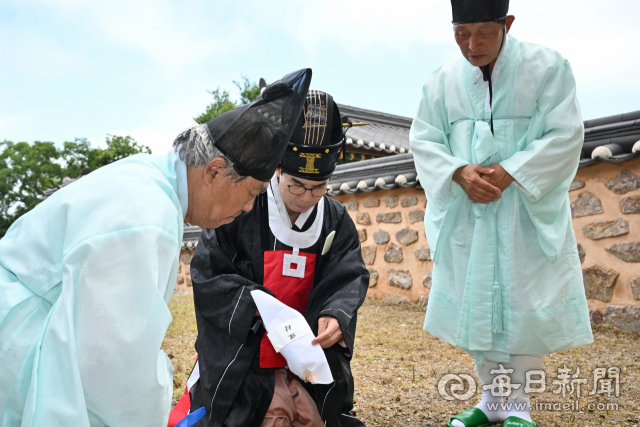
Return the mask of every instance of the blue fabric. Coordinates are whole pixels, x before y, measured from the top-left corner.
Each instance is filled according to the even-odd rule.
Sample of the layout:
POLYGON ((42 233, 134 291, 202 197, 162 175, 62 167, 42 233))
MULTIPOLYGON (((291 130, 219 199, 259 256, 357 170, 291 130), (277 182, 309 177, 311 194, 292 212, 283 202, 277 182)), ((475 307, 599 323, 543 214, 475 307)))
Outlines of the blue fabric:
POLYGON ((189 414, 178 423, 175 427, 190 427, 206 415, 206 408, 202 407, 189 414))
POLYGON ((161 426, 167 423, 173 388, 173 365, 160 347, 171 318, 167 305, 174 290, 183 230, 183 216, 178 195, 176 175, 170 156, 141 155, 124 159, 99 169, 58 191, 15 222, 0 242, 0 423, 3 427, 32 426, 161 426))
POLYGON ((480 72, 463 58, 446 64, 432 74, 423 88, 422 100, 410 131, 411 147, 419 177, 428 200, 425 222, 425 231, 435 264, 425 323, 426 331, 478 357, 507 362, 510 354, 543 354, 592 342, 588 310, 569 206, 568 189, 577 170, 584 132, 573 74, 569 63, 556 52, 542 46, 520 42, 508 35, 508 42, 499 59, 500 71, 493 79, 493 110, 494 136, 490 130, 486 85, 480 72), (500 163, 516 180, 502 194, 502 198, 488 205, 472 204, 460 186, 452 181, 453 172, 464 165, 500 163))

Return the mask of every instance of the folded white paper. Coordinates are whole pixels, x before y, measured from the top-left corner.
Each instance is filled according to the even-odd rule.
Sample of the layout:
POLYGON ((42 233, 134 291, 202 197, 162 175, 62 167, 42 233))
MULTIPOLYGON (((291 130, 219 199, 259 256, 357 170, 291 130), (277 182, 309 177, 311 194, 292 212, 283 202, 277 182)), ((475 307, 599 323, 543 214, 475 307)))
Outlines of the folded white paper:
POLYGON ((304 317, 296 310, 287 306, 273 297, 261 291, 251 291, 252 296, 267 330, 268 336, 274 347, 286 360, 290 371, 305 381, 309 381, 314 384, 329 384, 334 381, 324 352, 319 344, 310 344, 314 336, 304 317))

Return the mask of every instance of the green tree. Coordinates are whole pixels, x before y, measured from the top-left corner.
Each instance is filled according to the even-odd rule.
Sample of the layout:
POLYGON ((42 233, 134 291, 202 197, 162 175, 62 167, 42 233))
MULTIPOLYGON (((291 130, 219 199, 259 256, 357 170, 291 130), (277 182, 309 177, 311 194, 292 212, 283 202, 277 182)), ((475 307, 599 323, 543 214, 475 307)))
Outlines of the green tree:
POLYGON ((0 142, 0 238, 4 235, 13 222, 32 209, 44 199, 44 191, 61 184, 64 177, 77 177, 86 166, 92 170, 137 153, 151 153, 149 147, 139 144, 129 136, 124 137, 108 135, 106 141, 107 145, 106 149, 94 148, 85 138, 77 138, 72 142, 65 142, 62 149, 58 149, 52 142, 37 141, 33 143, 4 141, 0 142))
POLYGON ((214 90, 208 91, 213 97, 213 102, 206 107, 206 111, 193 119, 199 124, 203 124, 227 111, 231 110, 240 106, 255 101, 260 95, 260 88, 255 82, 251 82, 246 76, 242 75, 242 80, 233 82, 240 92, 240 101, 231 101, 229 92, 218 87, 214 90))

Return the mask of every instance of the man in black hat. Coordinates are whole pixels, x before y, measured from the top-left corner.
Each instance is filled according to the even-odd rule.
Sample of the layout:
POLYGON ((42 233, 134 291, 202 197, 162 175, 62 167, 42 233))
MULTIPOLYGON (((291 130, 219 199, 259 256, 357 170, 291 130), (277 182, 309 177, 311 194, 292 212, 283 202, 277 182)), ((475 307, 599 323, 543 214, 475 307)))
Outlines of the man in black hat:
POLYGON ((173 388, 173 366, 159 346, 172 319, 167 307, 176 282, 184 222, 211 229, 231 222, 243 211, 251 209, 254 200, 274 174, 302 110, 311 78, 310 68, 289 74, 266 89, 258 100, 184 132, 174 141, 174 149, 165 155, 138 154, 103 167, 61 189, 16 221, 0 241, 0 408, 0 425, 7 427, 26 425, 59 426, 161 426, 167 424, 173 388))
POLYGON ((528 395, 532 372, 541 373, 544 354, 587 344, 593 341, 567 192, 577 169, 583 140, 583 127, 571 65, 558 53, 546 47, 520 42, 508 34, 515 18, 508 14, 508 0, 452 0, 454 36, 464 58, 446 64, 432 74, 423 88, 423 97, 409 135, 419 177, 428 199, 425 229, 434 262, 433 278, 424 330, 473 355, 484 392, 480 404, 451 418, 450 427, 474 427, 504 420, 504 426, 533 426, 528 395), (495 384, 509 375, 512 385, 503 389, 495 384))
POLYGON ((206 413, 195 426, 360 426, 364 425, 352 413, 354 385, 349 365, 353 354, 358 309, 366 297, 369 275, 362 259, 358 234, 351 219, 343 205, 326 196, 328 181, 340 159, 345 137, 338 108, 329 93, 310 91, 277 173, 272 176, 268 190, 256 200, 251 211, 243 213, 231 224, 203 232, 191 263, 198 336, 196 343, 198 362, 189 380, 188 393, 182 399, 190 399, 193 415, 204 406, 206 413), (254 290, 261 290, 274 296, 281 302, 303 314, 316 337, 312 342, 323 347, 334 381, 330 384, 310 384, 287 369, 287 362, 274 348, 268 337, 251 295, 254 290))

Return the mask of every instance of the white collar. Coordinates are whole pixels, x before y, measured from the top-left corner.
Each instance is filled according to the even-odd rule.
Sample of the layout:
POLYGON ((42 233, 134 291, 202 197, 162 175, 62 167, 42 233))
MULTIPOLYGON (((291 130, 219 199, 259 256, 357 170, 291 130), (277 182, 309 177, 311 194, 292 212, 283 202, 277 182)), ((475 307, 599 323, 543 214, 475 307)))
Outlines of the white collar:
MULTIPOLYGON (((504 62, 504 54, 506 50, 509 36, 507 35, 504 40, 504 42, 501 50, 491 73, 492 85, 495 91, 496 85, 501 68, 504 62)), ((485 112, 491 112, 491 107, 489 89, 488 82, 484 81, 482 69, 479 67, 473 67, 473 71, 476 78, 481 85, 483 85, 486 91, 485 112)))
POLYGON ((178 153, 174 150, 170 150, 169 155, 171 156, 171 160, 176 173, 177 186, 178 192, 178 196, 180 203, 182 211, 183 217, 183 221, 186 216, 187 211, 188 207, 188 190, 187 167, 185 163, 180 159, 178 153))
MULTIPOLYGON (((274 174, 271 181, 271 187, 274 194, 274 198, 282 219, 285 224, 290 228, 294 228, 291 222, 290 217, 287 211, 284 201, 280 192, 279 183, 277 178, 277 174, 274 174)), ((298 217, 295 222, 295 225, 301 230, 309 217, 312 213, 315 207, 313 207, 304 212, 300 213, 298 217)))
MULTIPOLYGON (((271 184, 267 192, 268 198, 269 226, 276 239, 284 244, 293 248, 307 248, 312 246, 319 238, 322 230, 324 211, 324 197, 322 197, 317 205, 317 213, 313 223, 307 231, 299 232, 293 230, 291 224, 286 208, 279 189, 277 178, 274 176, 271 181, 271 184), (279 198, 280 204, 278 202, 279 198)), ((311 213, 312 209, 300 215, 296 223, 297 226, 302 216, 306 214, 305 218, 302 220, 301 225, 305 224, 306 220, 311 213)))

